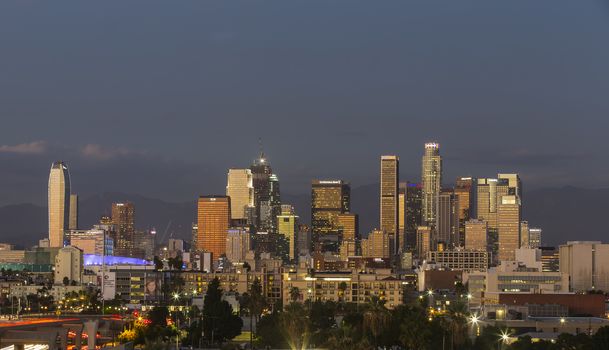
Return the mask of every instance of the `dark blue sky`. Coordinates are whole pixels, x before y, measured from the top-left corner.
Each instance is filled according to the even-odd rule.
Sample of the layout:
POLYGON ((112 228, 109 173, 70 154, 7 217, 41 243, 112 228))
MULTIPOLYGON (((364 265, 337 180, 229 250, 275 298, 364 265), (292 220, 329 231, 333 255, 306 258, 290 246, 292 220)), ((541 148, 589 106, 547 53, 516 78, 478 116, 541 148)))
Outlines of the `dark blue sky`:
POLYGON ((49 162, 62 158, 70 164, 75 190, 84 194, 105 191, 133 192, 171 200, 189 200, 201 193, 224 192, 226 168, 247 166, 257 153, 257 137, 261 137, 285 192, 304 193, 312 177, 341 177, 357 186, 377 182, 378 155, 391 152, 401 156, 402 176, 418 180, 422 145, 427 139, 441 142, 447 182, 460 175, 491 176, 499 172, 519 172, 529 187, 573 185, 592 188, 609 187, 609 141, 609 5, 607 0, 487 1, 102 1, 0 1, 0 204, 45 201, 49 162))

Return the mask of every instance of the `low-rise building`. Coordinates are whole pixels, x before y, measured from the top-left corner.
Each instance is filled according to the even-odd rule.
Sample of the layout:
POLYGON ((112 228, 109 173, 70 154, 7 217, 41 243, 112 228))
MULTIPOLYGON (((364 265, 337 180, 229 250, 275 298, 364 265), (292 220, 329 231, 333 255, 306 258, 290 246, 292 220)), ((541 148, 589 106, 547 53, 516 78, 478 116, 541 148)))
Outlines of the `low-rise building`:
POLYGON ((403 282, 388 269, 382 269, 362 271, 356 269, 345 271, 319 272, 311 273, 305 269, 294 269, 283 273, 283 305, 287 305, 291 302, 303 302, 307 300, 316 301, 331 301, 338 302, 342 301, 363 304, 371 301, 375 297, 385 302, 385 306, 391 309, 402 304, 403 282))
POLYGON ((434 251, 428 252, 426 258, 428 263, 434 263, 439 267, 452 270, 475 271, 485 271, 488 269, 489 257, 488 252, 480 250, 468 250, 454 249, 456 250, 434 251))

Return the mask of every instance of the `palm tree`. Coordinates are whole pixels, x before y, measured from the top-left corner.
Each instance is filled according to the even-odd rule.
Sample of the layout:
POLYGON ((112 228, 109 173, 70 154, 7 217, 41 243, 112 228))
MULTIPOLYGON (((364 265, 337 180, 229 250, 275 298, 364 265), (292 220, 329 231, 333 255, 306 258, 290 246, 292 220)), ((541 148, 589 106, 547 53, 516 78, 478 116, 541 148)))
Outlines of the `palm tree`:
POLYGON ((390 315, 388 311, 385 307, 383 302, 377 297, 373 297, 371 301, 368 305, 366 310, 363 315, 363 321, 364 331, 368 330, 372 334, 374 342, 375 348, 378 344, 378 338, 390 320, 390 315))
POLYGON ((346 290, 348 286, 346 282, 342 281, 344 282, 339 283, 338 287, 339 291, 339 301, 342 302, 344 301, 344 295, 346 290))
POLYGON ((308 323, 306 313, 303 305, 299 303, 290 303, 280 315, 280 324, 286 340, 290 346, 291 349, 297 350, 306 349, 308 345, 308 336, 309 338, 308 323))
POLYGON ((467 309, 466 305, 460 302, 452 303, 447 310, 447 322, 448 328, 451 333, 451 349, 458 348, 464 343, 467 337, 467 309))

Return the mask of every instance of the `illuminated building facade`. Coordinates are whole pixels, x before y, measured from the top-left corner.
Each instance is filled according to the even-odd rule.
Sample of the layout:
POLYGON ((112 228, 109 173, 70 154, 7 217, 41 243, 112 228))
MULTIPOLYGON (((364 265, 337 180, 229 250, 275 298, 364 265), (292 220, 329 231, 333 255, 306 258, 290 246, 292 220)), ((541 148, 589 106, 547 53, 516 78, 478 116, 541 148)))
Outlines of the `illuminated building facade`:
POLYGON ((343 214, 350 211, 350 185, 342 180, 312 180, 312 187, 311 217, 312 229, 312 237, 314 249, 324 251, 330 251, 338 253, 341 240, 341 230, 338 225, 337 218, 339 214, 343 214))
POLYGON ((298 254, 298 224, 299 216, 295 215, 294 211, 292 206, 288 205, 281 205, 282 210, 281 215, 277 216, 277 220, 278 234, 283 236, 287 240, 288 244, 288 256, 289 260, 293 260, 297 258, 298 254))
POLYGON ((134 227, 135 212, 133 203, 127 202, 122 203, 112 203, 112 223, 116 231, 116 238, 115 245, 116 243, 115 255, 129 257, 139 257, 143 254, 140 248, 135 245, 135 225, 134 227))
POLYGON ((254 195, 253 176, 250 169, 229 169, 227 177, 226 195, 231 198, 231 219, 236 220, 246 220, 247 218, 246 211, 247 213, 247 208, 254 207, 254 195))
POLYGON ((361 241, 362 255, 365 258, 388 258, 391 256, 390 249, 390 235, 386 232, 382 230, 373 230, 368 236, 367 238, 361 241))
POLYGON ((472 219, 465 222, 465 250, 487 251, 488 247, 487 234, 488 236, 488 226, 487 222, 483 220, 472 219))
POLYGON ((58 161, 52 164, 49 177, 48 186, 48 215, 49 223, 48 230, 50 247, 64 247, 64 233, 69 227, 70 201, 70 177, 67 165, 64 162, 58 161))
POLYGON ((442 160, 439 151, 440 145, 437 143, 425 143, 425 151, 422 160, 422 173, 421 177, 422 183, 422 224, 435 225, 437 213, 437 203, 439 194, 441 190, 442 176, 442 160))
POLYGON ((398 194, 399 172, 399 157, 394 155, 385 155, 381 156, 380 179, 380 230, 384 231, 395 240, 395 251, 391 254, 396 254, 401 251, 399 243, 398 226, 398 194))
POLYGON ((221 196, 211 195, 209 196, 199 196, 198 203, 197 214, 198 218, 197 231, 196 250, 211 252, 214 260, 219 259, 221 255, 225 254, 226 250, 226 240, 231 219, 230 214, 230 197, 226 196, 221 196))
POLYGON ((417 255, 420 259, 424 259, 427 254, 431 249, 431 234, 432 228, 429 226, 417 226, 417 232, 416 251, 417 255))
POLYGON ((515 260, 515 250, 520 247, 520 234, 521 230, 520 226, 521 220, 521 209, 520 198, 515 195, 503 195, 497 209, 498 215, 498 226, 497 230, 498 236, 498 257, 499 261, 511 261, 515 260))

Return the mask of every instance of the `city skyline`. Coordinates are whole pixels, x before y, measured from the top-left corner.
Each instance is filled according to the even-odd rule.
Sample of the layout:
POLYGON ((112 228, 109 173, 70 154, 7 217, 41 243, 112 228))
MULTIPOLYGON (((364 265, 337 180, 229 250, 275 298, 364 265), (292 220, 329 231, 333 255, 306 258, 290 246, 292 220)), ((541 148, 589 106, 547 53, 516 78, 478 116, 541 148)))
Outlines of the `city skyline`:
POLYGON ((0 187, 0 205, 25 202, 40 204, 46 199, 35 190, 40 182, 38 170, 61 158, 74 168, 79 194, 87 196, 98 190, 143 193, 170 201, 187 200, 192 192, 209 192, 225 183, 225 175, 213 170, 248 165, 257 153, 257 141, 260 137, 276 171, 280 174, 284 193, 306 193, 311 177, 342 178, 348 173, 353 186, 376 183, 376 169, 357 166, 361 161, 372 162, 381 154, 399 154, 403 179, 416 177, 420 143, 434 139, 443 144, 447 179, 472 175, 483 177, 517 168, 529 188, 574 185, 585 188, 609 188, 609 164, 604 156, 608 149, 602 132, 609 127, 607 102, 609 49, 603 44, 609 33, 606 7, 595 1, 575 6, 567 1, 541 1, 554 10, 548 14, 540 3, 510 2, 493 7, 443 1, 441 6, 424 3, 369 4, 353 1, 346 16, 340 3, 299 5, 298 12, 282 5, 272 17, 271 4, 248 6, 246 22, 230 4, 189 3, 172 6, 170 19, 159 4, 146 3, 151 20, 131 25, 141 11, 137 1, 116 8, 110 4, 76 4, 56 17, 40 13, 39 22, 29 15, 27 3, 8 1, 0 3, 1 40, 7 44, 0 91, 0 115, 7 120, 0 132, 1 183, 12 185, 0 187), (93 6, 118 25, 108 28, 89 9, 93 6), (156 185, 171 174, 177 179, 171 189, 156 185), (318 27, 303 19, 322 13, 318 27), (157 40, 139 40, 159 31, 165 35, 157 40), (498 134, 515 136, 508 142, 498 142, 498 134), (585 174, 577 166, 584 161, 591 167, 585 174), (88 39, 100 35, 95 44, 88 39), (364 33, 359 26, 369 23, 364 33), (120 175, 110 170, 121 167, 120 175))

